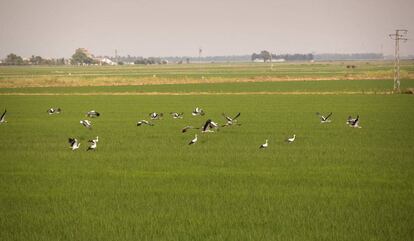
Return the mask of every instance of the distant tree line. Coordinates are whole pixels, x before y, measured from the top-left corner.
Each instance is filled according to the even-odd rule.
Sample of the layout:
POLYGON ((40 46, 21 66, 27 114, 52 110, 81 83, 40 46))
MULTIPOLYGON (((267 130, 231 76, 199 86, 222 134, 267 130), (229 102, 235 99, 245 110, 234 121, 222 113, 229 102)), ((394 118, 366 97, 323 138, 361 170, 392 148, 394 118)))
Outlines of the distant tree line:
POLYGON ((7 56, 3 63, 5 65, 23 65, 26 63, 24 62, 22 57, 17 55, 13 53, 12 53, 8 55, 7 56))
POLYGON ((275 54, 272 54, 268 51, 264 50, 259 53, 260 54, 254 53, 251 56, 251 60, 253 61, 257 59, 263 60, 265 62, 272 61, 270 60, 282 59, 288 61, 309 61, 314 59, 314 55, 309 53, 310 54, 283 54, 279 55, 275 54))
POLYGON ((66 64, 66 60, 63 58, 59 58, 45 59, 40 56, 35 56, 33 54, 29 60, 29 63, 32 65, 62 65, 66 64))
POLYGON ((105 59, 110 60, 115 64, 140 64, 144 65, 157 64, 178 63, 179 64, 196 62, 241 62, 254 61, 258 59, 267 62, 273 60, 283 59, 286 61, 307 61, 314 60, 318 61, 365 60, 377 60, 384 59, 384 55, 377 53, 365 53, 343 54, 271 54, 269 51, 263 50, 259 53, 254 53, 251 55, 216 56, 205 56, 199 57, 181 56, 163 57, 165 58, 155 57, 150 57, 146 58, 139 56, 119 56, 111 57, 107 56, 101 57, 102 56, 95 57, 83 48, 78 48, 70 59, 60 58, 45 58, 33 55, 29 58, 23 58, 13 53, 10 54, 0 62, 1 65, 62 65, 66 64, 83 65, 87 65, 108 64, 108 62, 102 61, 105 59))
POLYGON ((134 61, 134 64, 146 64, 144 65, 153 64, 166 64, 169 62, 166 60, 162 59, 158 57, 151 57, 147 58, 141 58, 134 61))
POLYGON ((227 56, 203 56, 199 57, 183 56, 170 56, 162 58, 165 59, 172 63, 183 63, 204 62, 210 62, 208 63, 215 62, 246 62, 250 60, 251 56, 249 55, 231 55, 227 56))
POLYGON ((285 59, 287 61, 309 61, 314 60, 314 55, 310 53, 308 54, 294 54, 276 55, 272 55, 272 59, 285 59))
POLYGON ((17 55, 13 53, 11 53, 2 61, 1 65, 64 65, 68 61, 63 58, 58 58, 46 59, 39 56, 32 55, 29 59, 24 59, 20 56, 17 55))
POLYGON ((384 55, 380 53, 354 53, 352 54, 319 54, 315 55, 315 60, 323 61, 336 60, 374 60, 383 59, 384 57, 384 55))

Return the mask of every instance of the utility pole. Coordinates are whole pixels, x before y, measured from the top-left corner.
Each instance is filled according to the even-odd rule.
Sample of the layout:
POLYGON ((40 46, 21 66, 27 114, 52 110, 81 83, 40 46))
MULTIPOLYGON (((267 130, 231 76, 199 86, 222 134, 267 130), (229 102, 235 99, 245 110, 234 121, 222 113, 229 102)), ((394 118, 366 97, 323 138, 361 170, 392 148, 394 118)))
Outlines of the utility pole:
POLYGON ((273 65, 272 58, 272 54, 270 51, 270 70, 273 71, 273 65))
POLYGON ((390 38, 394 40, 395 40, 395 54, 394 73, 394 91, 396 91, 400 92, 400 63, 399 52, 400 40, 407 41, 407 40, 406 36, 408 31, 407 30, 399 29, 397 30, 396 30, 395 34, 389 34, 390 38))
POLYGON ((200 71, 201 77, 204 81, 205 78, 203 74, 202 73, 202 66, 201 61, 202 51, 202 47, 199 47, 198 52, 198 60, 200 71))

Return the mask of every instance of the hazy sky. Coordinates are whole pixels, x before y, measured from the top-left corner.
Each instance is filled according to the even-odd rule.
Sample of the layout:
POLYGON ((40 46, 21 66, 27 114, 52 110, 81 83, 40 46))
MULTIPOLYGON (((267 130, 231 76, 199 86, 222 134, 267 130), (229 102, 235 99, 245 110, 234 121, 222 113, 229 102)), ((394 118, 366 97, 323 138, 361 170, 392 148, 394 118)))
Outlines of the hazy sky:
POLYGON ((411 40, 401 45, 402 55, 414 54, 414 0, 186 0, 0 0, 0 59, 12 52, 25 57, 33 54, 45 57, 70 57, 78 47, 85 47, 96 55, 113 55, 116 48, 119 55, 154 56, 198 56, 198 48, 202 47, 204 55, 227 55, 250 54, 265 49, 275 53, 328 53, 383 52, 387 54, 393 54, 393 41, 387 36, 397 28, 409 29, 408 36, 411 40))

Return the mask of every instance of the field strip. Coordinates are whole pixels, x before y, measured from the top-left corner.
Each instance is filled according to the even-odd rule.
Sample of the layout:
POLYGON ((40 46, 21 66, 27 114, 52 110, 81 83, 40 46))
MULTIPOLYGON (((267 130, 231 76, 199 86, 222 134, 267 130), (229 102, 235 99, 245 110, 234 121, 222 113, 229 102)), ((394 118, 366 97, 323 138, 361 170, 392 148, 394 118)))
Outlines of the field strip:
MULTIPOLYGON (((34 78, 11 79, 2 79, 0 82, 0 88, 20 88, 43 87, 87 87, 94 86, 98 87, 109 86, 136 86, 159 85, 172 85, 179 84, 183 85, 190 84, 202 84, 247 83, 262 83, 299 82, 334 81, 354 81, 369 80, 373 81, 378 80, 391 80, 389 76, 370 76, 357 75, 345 77, 341 76, 317 77, 293 77, 289 76, 277 77, 263 77, 263 76, 247 78, 231 78, 217 77, 201 79, 183 77, 179 79, 158 77, 144 77, 136 79, 128 79, 109 77, 97 77, 93 79, 87 80, 83 78, 74 76, 57 78, 50 76, 44 78, 32 77, 34 78)), ((408 80, 414 80, 414 76, 412 77, 407 77, 408 80)))
POLYGON ((377 95, 388 95, 394 93, 391 91, 279 91, 281 92, 273 91, 260 91, 256 92, 103 92, 67 93, 28 93, 10 92, 0 93, 0 95, 7 96, 135 96, 133 95, 140 96, 182 96, 205 95, 354 95, 358 94, 377 95))

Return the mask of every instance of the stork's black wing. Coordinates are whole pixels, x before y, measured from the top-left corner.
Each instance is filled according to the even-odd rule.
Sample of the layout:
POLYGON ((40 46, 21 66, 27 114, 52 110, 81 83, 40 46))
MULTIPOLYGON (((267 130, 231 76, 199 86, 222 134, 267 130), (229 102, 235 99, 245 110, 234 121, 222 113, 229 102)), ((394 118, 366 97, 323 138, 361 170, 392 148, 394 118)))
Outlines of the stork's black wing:
POLYGON ((182 129, 182 133, 184 133, 189 129, 194 128, 191 126, 187 126, 182 129))
POLYGON ((5 110, 1 117, 0 116, 0 120, 4 119, 5 115, 7 111, 6 108, 5 110))
POLYGON ((209 126, 210 126, 211 120, 212 119, 208 119, 204 125, 203 127, 203 131, 206 131, 209 126))
POLYGON ((325 119, 326 121, 332 114, 332 112, 326 116, 325 119))
POLYGON ((72 145, 75 143, 75 139, 73 138, 68 138, 68 143, 72 145))
POLYGON ((240 115, 242 113, 239 112, 233 119, 233 120, 237 119, 240 115))
POLYGON ((359 121, 359 116, 358 114, 355 120, 355 123, 359 121))

